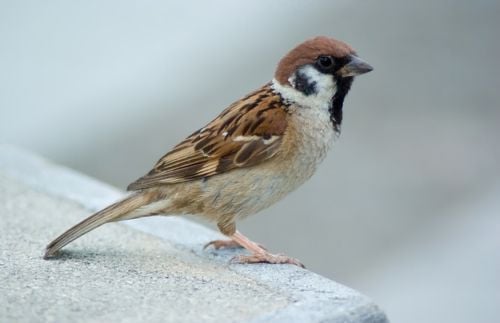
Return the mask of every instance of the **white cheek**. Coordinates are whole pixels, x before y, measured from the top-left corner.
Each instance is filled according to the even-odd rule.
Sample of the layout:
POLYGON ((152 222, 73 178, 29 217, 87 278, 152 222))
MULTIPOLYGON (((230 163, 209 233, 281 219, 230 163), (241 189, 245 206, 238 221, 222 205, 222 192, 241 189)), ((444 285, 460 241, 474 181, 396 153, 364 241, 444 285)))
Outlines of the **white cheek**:
MULTIPOLYGON (((316 108, 324 110, 328 110, 331 101, 336 90, 336 86, 332 76, 320 73, 313 67, 308 65, 301 68, 300 72, 304 74, 312 82, 316 82, 316 93, 308 95, 306 95, 289 85, 282 85, 275 79, 273 79, 272 84, 273 88, 282 95, 284 99, 304 107, 316 108)), ((295 84, 295 72, 288 80, 290 84, 295 84)))

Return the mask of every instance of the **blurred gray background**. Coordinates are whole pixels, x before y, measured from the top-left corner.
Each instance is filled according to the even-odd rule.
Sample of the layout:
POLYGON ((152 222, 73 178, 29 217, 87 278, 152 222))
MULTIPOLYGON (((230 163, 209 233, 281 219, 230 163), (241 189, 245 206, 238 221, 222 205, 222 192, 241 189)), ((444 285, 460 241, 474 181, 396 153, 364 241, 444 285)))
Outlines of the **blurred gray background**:
POLYGON ((296 44, 314 35, 331 35, 353 44, 360 56, 375 67, 375 71, 356 80, 345 104, 345 119, 340 139, 314 178, 282 202, 240 224, 240 230, 275 251, 283 251, 302 260, 312 270, 353 287, 372 297, 388 314, 392 322, 496 322, 500 316, 500 93, 500 1, 390 0, 368 1, 187 1, 171 3, 160 1, 0 1, 0 142, 18 145, 122 188, 149 170, 170 147, 217 115, 219 111, 243 95, 270 80, 279 57, 296 44))

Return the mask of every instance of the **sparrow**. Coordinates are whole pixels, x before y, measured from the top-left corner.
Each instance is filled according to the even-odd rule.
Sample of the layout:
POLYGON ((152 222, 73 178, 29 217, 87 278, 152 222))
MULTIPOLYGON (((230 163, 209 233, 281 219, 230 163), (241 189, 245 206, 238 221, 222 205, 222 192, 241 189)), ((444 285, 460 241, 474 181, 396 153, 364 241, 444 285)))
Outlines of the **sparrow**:
POLYGON ((344 100, 350 89, 355 76, 369 72, 374 68, 359 58, 353 48, 344 42, 324 36, 319 36, 303 42, 286 54, 279 62, 272 81, 230 105, 212 121, 183 140, 159 160, 151 171, 128 186, 130 195, 83 220, 59 236, 46 247, 44 259, 52 257, 67 244, 105 223, 156 215, 193 214, 215 222, 220 232, 230 239, 210 241, 205 247, 212 246, 216 249, 243 247, 250 252, 234 257, 233 261, 240 263, 261 263, 302 265, 298 260, 282 254, 272 254, 262 246, 250 240, 236 229, 236 221, 261 211, 280 200, 312 176, 340 131, 344 100))

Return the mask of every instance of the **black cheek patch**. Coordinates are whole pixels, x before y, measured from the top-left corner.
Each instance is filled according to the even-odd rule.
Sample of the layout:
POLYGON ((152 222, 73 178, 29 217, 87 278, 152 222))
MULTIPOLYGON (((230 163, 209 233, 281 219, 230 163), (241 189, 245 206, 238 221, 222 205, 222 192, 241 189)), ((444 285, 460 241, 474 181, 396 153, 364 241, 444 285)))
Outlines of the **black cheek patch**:
POLYGON ((304 94, 304 95, 309 96, 309 95, 317 93, 316 84, 317 86, 316 81, 311 81, 303 72, 299 71, 298 71, 295 78, 294 83, 296 89, 304 94))

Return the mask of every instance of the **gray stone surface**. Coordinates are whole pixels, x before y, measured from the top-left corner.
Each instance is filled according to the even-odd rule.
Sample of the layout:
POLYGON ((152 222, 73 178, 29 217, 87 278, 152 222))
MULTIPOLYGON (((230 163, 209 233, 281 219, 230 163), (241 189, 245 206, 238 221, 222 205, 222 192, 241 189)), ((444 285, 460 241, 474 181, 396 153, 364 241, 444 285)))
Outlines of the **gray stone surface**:
POLYGON ((43 248, 52 238, 93 211, 121 196, 122 192, 71 170, 50 163, 33 155, 8 146, 0 146, 0 302, 0 322, 96 322, 105 321, 120 322, 157 321, 214 322, 235 321, 258 322, 387 322, 384 313, 368 298, 349 288, 311 272, 289 265, 242 265, 229 263, 234 251, 202 251, 202 245, 220 234, 184 219, 175 217, 161 217, 108 224, 90 233, 66 247, 58 259, 47 261, 42 259, 43 248))

